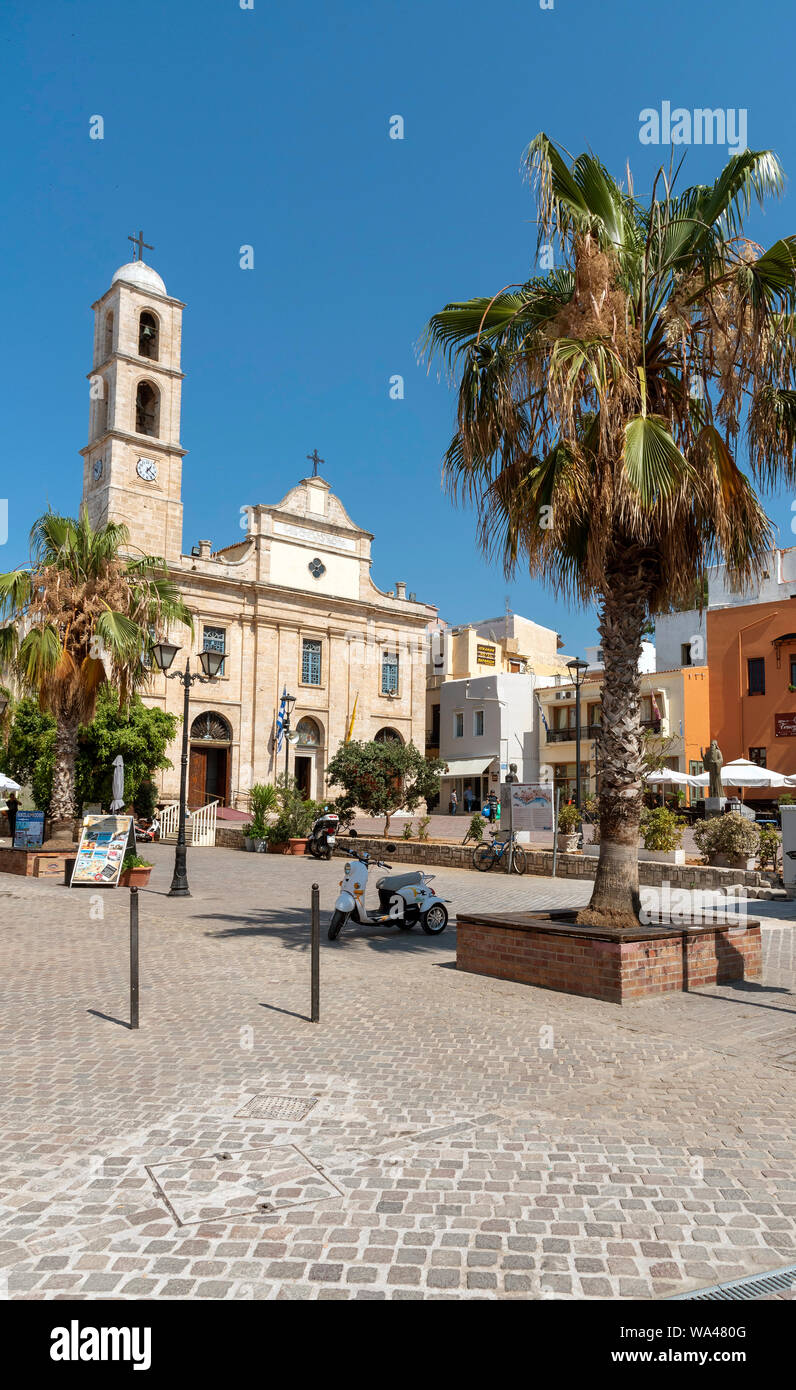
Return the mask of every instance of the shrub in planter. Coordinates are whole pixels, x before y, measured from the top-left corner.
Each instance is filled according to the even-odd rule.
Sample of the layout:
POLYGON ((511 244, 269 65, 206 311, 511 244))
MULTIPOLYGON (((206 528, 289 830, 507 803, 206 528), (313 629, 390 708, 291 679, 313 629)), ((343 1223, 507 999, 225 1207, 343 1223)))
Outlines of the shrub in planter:
POLYGON ((578 835, 582 822, 581 812, 577 806, 570 804, 561 805, 558 815, 558 827, 559 835, 562 839, 561 848, 567 852, 577 849, 578 835))
POLYGON ((695 831, 695 840, 706 862, 715 863, 724 859, 732 867, 747 867, 748 861, 756 858, 759 851, 760 841, 760 829, 756 824, 733 812, 710 818, 698 825, 695 831))
POLYGON ((420 818, 418 824, 418 837, 420 841, 428 841, 429 837, 429 827, 431 819, 430 815, 425 815, 420 818))
POLYGON ((760 840, 759 849, 759 858, 761 870, 769 866, 776 871, 781 837, 775 828, 770 826, 760 826, 759 831, 760 840))
POLYGON ((472 815, 468 829, 463 842, 473 841, 476 845, 483 839, 485 826, 486 822, 480 814, 476 812, 472 815))
POLYGON ((654 808, 644 808, 641 819, 641 832, 645 849, 649 851, 670 852, 681 848, 685 822, 671 810, 664 806, 658 806, 654 808))
POLYGON ((404 826, 402 834, 402 838, 406 841, 413 839, 413 822, 409 819, 404 826))
POLYGON ((137 887, 144 886, 149 882, 152 864, 128 850, 123 859, 119 882, 119 886, 137 887))

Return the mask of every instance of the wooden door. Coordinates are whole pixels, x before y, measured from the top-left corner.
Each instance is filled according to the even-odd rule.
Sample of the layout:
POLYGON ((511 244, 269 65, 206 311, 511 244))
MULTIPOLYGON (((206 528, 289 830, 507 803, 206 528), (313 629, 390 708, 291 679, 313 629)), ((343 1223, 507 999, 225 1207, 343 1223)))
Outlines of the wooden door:
POLYGON ((205 793, 207 773, 207 749, 192 747, 190 751, 188 787, 187 799, 189 807, 194 808, 199 807, 205 804, 205 793))

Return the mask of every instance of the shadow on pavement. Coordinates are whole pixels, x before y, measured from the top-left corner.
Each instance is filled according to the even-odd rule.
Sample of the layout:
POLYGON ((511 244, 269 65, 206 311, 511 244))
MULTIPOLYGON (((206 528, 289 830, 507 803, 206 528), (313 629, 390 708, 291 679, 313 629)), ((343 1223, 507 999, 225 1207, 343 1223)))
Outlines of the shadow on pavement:
MULTIPOLYGON (((236 939, 261 936, 280 940, 286 949, 307 952, 310 944, 310 918, 308 910, 263 909, 243 914, 197 914, 192 921, 206 920, 230 925, 206 934, 213 939, 236 939)), ((418 925, 410 933, 376 924, 372 927, 348 923, 335 942, 328 941, 327 932, 331 913, 321 912, 321 947, 331 949, 345 949, 348 944, 364 944, 374 951, 397 951, 413 954, 427 954, 441 948, 454 949, 456 932, 449 926, 438 936, 427 936, 418 925)))

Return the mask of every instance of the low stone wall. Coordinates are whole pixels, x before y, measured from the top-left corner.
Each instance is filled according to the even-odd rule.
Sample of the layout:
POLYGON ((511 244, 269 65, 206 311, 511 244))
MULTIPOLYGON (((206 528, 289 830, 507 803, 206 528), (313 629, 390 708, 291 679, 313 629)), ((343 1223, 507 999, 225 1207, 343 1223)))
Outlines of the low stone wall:
POLYGON ((760 923, 752 920, 737 927, 706 925, 686 929, 648 928, 635 932, 601 931, 577 927, 564 913, 528 914, 459 914, 457 921, 457 969, 619 1004, 646 997, 739 979, 759 979, 761 974, 760 923))
MULTIPOLYGON (((755 896, 754 889, 770 890, 771 878, 762 872, 725 869, 709 866, 680 866, 647 862, 639 862, 639 881, 642 886, 661 886, 665 881, 674 889, 729 889, 736 885, 746 886, 748 896, 755 896)), ((440 844, 398 840, 393 842, 380 838, 357 837, 354 841, 343 835, 338 841, 336 854, 346 856, 351 852, 351 847, 365 849, 374 856, 396 863, 407 863, 419 866, 436 866, 455 868, 472 868, 473 845, 440 844), (387 843, 395 843, 395 850, 387 851, 387 843)), ((559 853, 557 864, 557 876, 561 878, 595 879, 596 859, 576 853, 559 853)), ((553 861, 552 850, 524 848, 529 873, 551 877, 553 861)))
POLYGON ((244 849, 243 839, 244 839, 242 830, 240 826, 226 825, 219 825, 217 821, 215 840, 215 845, 236 849, 244 849))

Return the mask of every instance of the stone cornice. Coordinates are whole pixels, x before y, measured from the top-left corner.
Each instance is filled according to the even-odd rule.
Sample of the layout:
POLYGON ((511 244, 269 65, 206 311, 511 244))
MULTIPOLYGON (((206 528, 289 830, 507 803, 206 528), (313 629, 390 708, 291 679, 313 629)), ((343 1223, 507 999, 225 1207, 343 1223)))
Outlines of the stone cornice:
POLYGON ((158 371, 165 375, 181 380, 185 379, 185 373, 155 360, 132 355, 117 350, 97 364, 90 372, 86 373, 86 379, 90 380, 100 372, 106 369, 109 364, 115 360, 123 361, 135 367, 143 365, 154 371, 158 371))
POLYGON ((182 458, 189 452, 180 446, 147 436, 132 434, 116 429, 109 429, 78 452, 83 456, 92 452, 110 438, 117 438, 140 449, 144 456, 147 449, 154 449, 164 453, 176 455, 182 458))

